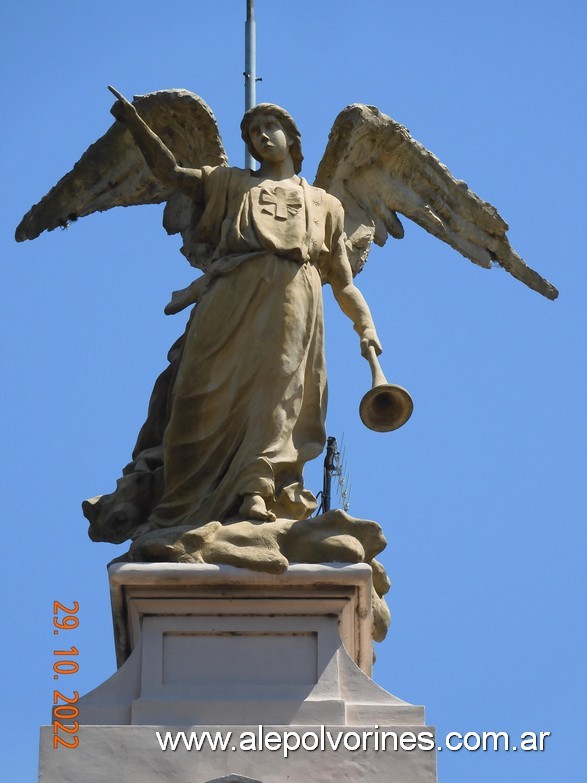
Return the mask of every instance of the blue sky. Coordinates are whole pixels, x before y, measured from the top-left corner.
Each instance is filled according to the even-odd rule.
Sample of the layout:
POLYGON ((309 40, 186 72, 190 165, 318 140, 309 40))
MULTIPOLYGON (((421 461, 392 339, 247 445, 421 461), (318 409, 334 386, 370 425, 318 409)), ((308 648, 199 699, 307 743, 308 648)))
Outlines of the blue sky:
MULTIPOLYGON (((386 435, 369 432, 360 423, 356 407, 369 384, 369 369, 359 355, 357 337, 325 291, 330 395, 328 433, 345 439, 352 486, 351 513, 380 522, 390 543, 382 558, 391 577, 391 633, 377 651, 376 681, 400 697, 425 707, 440 737, 450 731, 552 731, 547 750, 540 754, 443 752, 439 759, 440 783, 540 783, 577 778, 582 737, 579 693, 585 693, 585 364, 585 7, 581 2, 455 1, 414 3, 257 0, 259 100, 281 103, 295 116, 303 133, 306 178, 312 180, 336 114, 350 102, 372 103, 404 125, 478 194, 495 205, 511 227, 509 237, 515 250, 562 291, 557 303, 543 299, 500 270, 483 271, 406 220, 406 239, 374 250, 358 282, 371 306, 385 351, 382 360, 388 377, 411 390, 415 413, 403 430, 386 435)), ((23 783, 36 777, 38 725, 49 722, 53 688, 52 601, 79 601, 80 626, 71 641, 80 649, 80 668, 70 685, 83 694, 115 671, 106 564, 126 548, 89 542, 80 501, 111 489, 133 446, 155 377, 165 365, 165 352, 183 329, 184 316, 166 317, 162 311, 170 292, 189 282, 191 270, 161 226, 160 206, 105 212, 18 246, 12 236, 18 221, 110 125, 110 82, 128 95, 181 86, 202 95, 216 114, 230 160, 240 166, 244 155, 237 128, 242 112, 244 0, 204 2, 34 2, 7 0, 0 11, 3 93, 2 303, 4 394, 2 493, 4 566, 3 779, 23 783)), ((320 462, 308 470, 308 486, 320 488, 320 462)))

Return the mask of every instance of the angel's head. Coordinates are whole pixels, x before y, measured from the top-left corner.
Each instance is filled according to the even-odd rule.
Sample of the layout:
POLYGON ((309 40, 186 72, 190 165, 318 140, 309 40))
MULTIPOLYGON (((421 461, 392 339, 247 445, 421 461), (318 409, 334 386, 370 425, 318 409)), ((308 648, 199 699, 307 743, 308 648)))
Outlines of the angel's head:
POLYGON ((246 112, 241 123, 241 135, 251 155, 257 160, 262 162, 268 153, 264 150, 264 146, 267 142, 262 137, 270 133, 273 137, 270 143, 278 146, 283 143, 287 146, 294 166, 295 173, 298 174, 301 170, 303 158, 301 144, 301 135, 291 115, 279 106, 268 103, 260 103, 246 112))

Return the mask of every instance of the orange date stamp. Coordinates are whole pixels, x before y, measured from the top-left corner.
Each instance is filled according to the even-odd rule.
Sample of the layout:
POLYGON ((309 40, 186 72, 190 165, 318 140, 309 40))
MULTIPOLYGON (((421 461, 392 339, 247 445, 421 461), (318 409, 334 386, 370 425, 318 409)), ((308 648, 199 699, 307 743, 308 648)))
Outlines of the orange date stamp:
MULTIPOLYGON (((53 695, 52 720, 53 730, 53 748, 76 748, 79 743, 78 731, 79 723, 76 719, 80 713, 76 704, 79 698, 79 694, 76 690, 71 697, 58 690, 54 690, 53 695)), ((54 635, 57 636, 61 633, 70 631, 78 627, 80 619, 76 616, 79 608, 78 602, 74 601, 72 609, 57 601, 53 603, 53 615, 54 635)), ((54 680, 58 680, 62 676, 74 674, 79 670, 79 665, 75 658, 79 653, 78 649, 73 645, 68 649, 54 650, 53 654, 57 659, 53 665, 54 680)))

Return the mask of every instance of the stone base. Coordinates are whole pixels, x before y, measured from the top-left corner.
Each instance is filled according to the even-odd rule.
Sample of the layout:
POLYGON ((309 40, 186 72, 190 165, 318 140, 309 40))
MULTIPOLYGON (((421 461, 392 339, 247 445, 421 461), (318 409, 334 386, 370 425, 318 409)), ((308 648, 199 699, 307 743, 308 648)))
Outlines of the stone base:
POLYGON ((296 723, 353 725, 374 722, 389 725, 424 722, 423 708, 411 705, 387 693, 370 679, 372 667, 372 573, 369 565, 296 565, 279 575, 205 564, 116 564, 109 568, 119 672, 78 702, 81 724, 240 724, 269 723, 288 725, 296 723))
MULTIPOLYGON (((112 783, 117 780, 127 783, 160 783, 170 781, 177 783, 208 783, 224 776, 231 776, 224 783, 328 783, 350 781, 354 783, 436 783, 436 751, 393 749, 393 736, 386 737, 386 750, 375 750, 374 732, 379 731, 379 747, 383 747, 382 727, 369 725, 347 729, 340 726, 327 726, 323 730, 315 725, 300 725, 288 728, 265 724, 261 731, 265 739, 273 730, 283 737, 285 731, 294 732, 311 748, 324 734, 324 750, 305 750, 301 747, 284 755, 283 741, 279 749, 240 750, 241 737, 251 747, 251 738, 259 738, 259 725, 207 726, 213 737, 217 730, 224 736, 232 732, 227 749, 213 751, 207 743, 199 750, 187 750, 183 742, 174 750, 162 750, 156 735, 183 730, 189 736, 194 727, 170 726, 84 726, 79 729, 79 747, 72 750, 53 750, 52 729, 44 726, 41 733, 40 783, 112 783), (352 749, 358 741, 366 743, 366 749, 346 750, 342 738, 336 751, 331 748, 326 735, 328 730, 335 744, 340 731, 347 732, 345 739, 352 749)), ((384 731, 394 731, 398 736, 403 732, 434 732, 426 727, 398 726, 384 731)), ((292 734, 286 739, 291 748, 297 742, 292 734)), ((273 747, 278 748, 274 738, 273 747)))
POLYGON ((282 574, 269 574, 220 565, 170 564, 117 564, 109 567, 118 671, 106 682, 79 700, 79 748, 53 750, 53 731, 43 727, 40 766, 42 783, 110 783, 113 779, 146 783, 163 780, 194 783, 233 772, 265 781, 299 780, 370 779, 375 775, 401 783, 433 783, 436 779, 432 731, 424 725, 424 707, 411 705, 378 687, 370 677, 372 662, 372 571, 369 565, 292 565, 282 574), (161 749, 155 732, 177 731, 231 731, 236 739, 245 731, 258 733, 260 726, 286 731, 323 736, 324 726, 330 726, 332 737, 346 731, 352 745, 333 750, 327 741, 323 750, 301 749, 284 756, 278 750, 246 751, 237 740, 226 750, 161 749), (362 733, 384 729, 398 734, 428 732, 428 747, 394 749, 393 737, 378 748, 373 734, 366 739, 362 733))

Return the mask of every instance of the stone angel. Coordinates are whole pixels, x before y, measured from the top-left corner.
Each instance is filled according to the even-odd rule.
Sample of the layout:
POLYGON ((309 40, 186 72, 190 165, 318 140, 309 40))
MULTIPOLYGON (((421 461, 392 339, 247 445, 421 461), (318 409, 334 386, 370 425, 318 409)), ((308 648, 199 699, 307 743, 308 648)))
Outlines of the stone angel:
POLYGON ((389 235, 400 239, 404 232, 397 213, 406 216, 480 266, 499 265, 546 298, 555 299, 558 291, 514 253, 506 237, 507 225, 493 206, 483 201, 397 123, 373 107, 355 104, 344 109, 335 121, 314 185, 301 178, 302 152, 300 133, 290 114, 273 104, 260 104, 246 112, 241 124, 242 138, 261 166, 255 171, 228 166, 215 119, 202 99, 184 90, 162 91, 135 98, 131 104, 112 88, 117 100, 112 109, 116 122, 45 197, 27 213, 16 232, 18 242, 90 214, 119 206, 166 202, 163 223, 168 233, 182 233, 184 256, 204 273, 183 291, 175 292, 165 311, 172 314, 194 304, 186 331, 169 352, 170 365, 156 381, 146 422, 115 492, 84 502, 92 539, 116 543, 161 529, 198 528, 211 522, 306 520, 316 508, 316 499, 303 484, 303 465, 320 454, 325 444, 326 382, 323 341, 322 285, 329 283, 339 305, 355 326, 365 358, 382 352, 371 314, 352 278, 364 267, 372 242, 382 246, 389 235))

